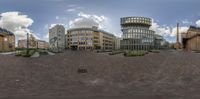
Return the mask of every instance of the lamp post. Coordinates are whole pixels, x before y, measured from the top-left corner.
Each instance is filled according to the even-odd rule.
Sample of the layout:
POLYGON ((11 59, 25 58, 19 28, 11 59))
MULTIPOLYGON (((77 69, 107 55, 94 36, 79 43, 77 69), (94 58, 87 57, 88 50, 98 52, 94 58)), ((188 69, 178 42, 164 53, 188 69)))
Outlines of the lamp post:
POLYGON ((38 40, 37 43, 37 49, 39 49, 38 46, 38 40))
POLYGON ((27 33, 27 49, 26 53, 28 56, 29 52, 28 53, 29 49, 28 51, 29 47, 29 33, 27 33))
POLYGON ((58 42, 57 40, 57 44, 56 48, 57 46, 57 50, 59 53, 59 49, 58 42))

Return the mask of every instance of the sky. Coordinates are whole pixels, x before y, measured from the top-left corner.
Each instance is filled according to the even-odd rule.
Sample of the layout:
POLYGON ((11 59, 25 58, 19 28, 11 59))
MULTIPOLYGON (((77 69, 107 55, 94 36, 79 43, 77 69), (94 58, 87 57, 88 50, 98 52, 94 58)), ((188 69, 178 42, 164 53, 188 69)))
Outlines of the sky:
POLYGON ((137 16, 150 17, 153 21, 152 25, 150 29, 163 36, 167 41, 171 42, 175 42, 176 38, 176 24, 180 23, 180 32, 186 32, 190 25, 200 27, 200 0, 0 0, 0 27, 7 29, 15 33, 17 39, 24 39, 27 33, 31 33, 38 39, 44 40, 48 41, 48 30, 56 24, 60 24, 64 25, 66 29, 87 26, 97 26, 101 29, 110 32, 119 37, 122 35, 120 23, 120 18, 130 16, 137 16))

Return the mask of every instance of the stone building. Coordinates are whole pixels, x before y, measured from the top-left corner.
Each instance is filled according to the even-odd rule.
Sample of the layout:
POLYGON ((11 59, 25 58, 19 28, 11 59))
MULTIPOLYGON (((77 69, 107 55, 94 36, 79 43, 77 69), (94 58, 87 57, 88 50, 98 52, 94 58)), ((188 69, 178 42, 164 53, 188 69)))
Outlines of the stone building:
POLYGON ((50 50, 54 52, 63 52, 65 49, 65 45, 66 47, 65 42, 65 30, 64 26, 60 25, 57 25, 55 26, 50 29, 49 30, 49 38, 50 50))
POLYGON ((0 52, 5 52, 14 51, 15 49, 15 35, 11 32, 5 29, 0 28, 0 52))

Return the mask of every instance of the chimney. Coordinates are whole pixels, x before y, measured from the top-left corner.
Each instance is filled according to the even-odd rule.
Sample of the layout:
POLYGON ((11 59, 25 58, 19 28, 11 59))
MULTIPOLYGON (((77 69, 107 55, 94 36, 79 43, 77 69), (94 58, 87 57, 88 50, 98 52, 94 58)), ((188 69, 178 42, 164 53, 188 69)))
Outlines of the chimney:
POLYGON ((179 23, 177 23, 177 43, 179 43, 179 23))

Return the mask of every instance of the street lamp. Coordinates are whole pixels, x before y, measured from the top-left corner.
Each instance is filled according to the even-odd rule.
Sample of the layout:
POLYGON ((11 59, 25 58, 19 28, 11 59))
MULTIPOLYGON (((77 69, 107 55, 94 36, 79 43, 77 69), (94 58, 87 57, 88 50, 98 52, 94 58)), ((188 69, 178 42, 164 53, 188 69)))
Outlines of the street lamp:
POLYGON ((29 51, 28 53, 29 45, 29 33, 27 33, 27 49, 26 53, 28 56, 29 51))
POLYGON ((37 43, 37 49, 39 49, 38 46, 38 40, 37 43))

